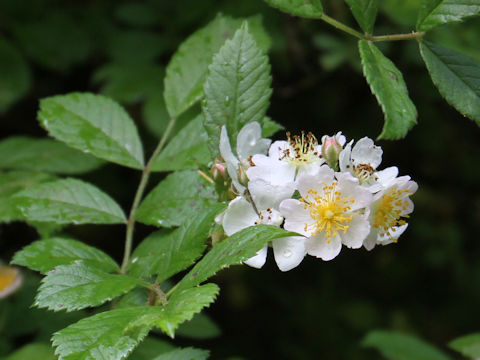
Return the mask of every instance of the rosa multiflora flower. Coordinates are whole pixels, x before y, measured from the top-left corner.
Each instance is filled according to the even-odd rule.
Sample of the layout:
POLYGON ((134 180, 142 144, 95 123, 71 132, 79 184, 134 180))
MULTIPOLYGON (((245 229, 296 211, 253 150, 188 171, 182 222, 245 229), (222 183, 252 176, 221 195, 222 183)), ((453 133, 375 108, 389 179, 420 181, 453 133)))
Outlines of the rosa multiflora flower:
POLYGON ((327 260, 331 260, 339 254, 342 244, 350 248, 360 248, 370 231, 370 224, 368 220, 369 207, 372 201, 372 194, 366 189, 360 186, 357 179, 347 173, 335 173, 329 166, 323 165, 314 173, 306 173, 299 176, 297 185, 302 199, 285 199, 280 205, 280 212, 285 217, 284 229, 302 234, 306 237, 306 250, 308 254, 327 260))

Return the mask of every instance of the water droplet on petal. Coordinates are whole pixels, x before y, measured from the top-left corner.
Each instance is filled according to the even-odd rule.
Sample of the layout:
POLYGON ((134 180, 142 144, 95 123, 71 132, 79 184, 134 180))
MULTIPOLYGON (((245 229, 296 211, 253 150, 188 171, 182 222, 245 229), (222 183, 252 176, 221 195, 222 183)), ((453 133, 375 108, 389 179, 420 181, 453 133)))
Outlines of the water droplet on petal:
POLYGON ((286 259, 287 258, 291 257, 292 253, 290 250, 284 250, 283 255, 286 259))

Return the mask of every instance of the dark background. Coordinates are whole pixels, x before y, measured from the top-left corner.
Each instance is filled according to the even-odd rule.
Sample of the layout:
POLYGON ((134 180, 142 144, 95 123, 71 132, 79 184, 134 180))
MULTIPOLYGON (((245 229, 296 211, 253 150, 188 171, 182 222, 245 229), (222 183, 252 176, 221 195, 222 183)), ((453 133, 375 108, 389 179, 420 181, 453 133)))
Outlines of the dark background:
MULTIPOLYGON (((382 167, 397 165, 401 174, 410 175, 420 186, 413 199, 416 208, 409 222, 409 228, 397 244, 376 248, 371 252, 344 249, 338 257, 328 263, 308 256, 300 266, 283 274, 276 267, 271 253, 265 268, 257 270, 244 266, 225 270, 214 279, 221 287, 220 298, 206 311, 223 331, 221 337, 206 341, 179 338, 174 344, 211 349, 213 360, 236 356, 248 359, 368 359, 381 358, 376 352, 361 347, 361 339, 372 329, 391 329, 415 334, 441 347, 455 337, 478 330, 480 294, 480 201, 478 160, 480 156, 479 129, 472 121, 461 116, 440 97, 423 66, 415 40, 378 45, 404 74, 410 95, 418 110, 418 123, 402 141, 377 141, 384 151, 382 167)), ((384 124, 382 112, 361 73, 356 40, 321 22, 294 18, 270 8, 259 0, 103 1, 21 1, 1 0, 0 5, 0 34, 24 55, 31 71, 31 86, 24 96, 1 113, 1 138, 21 134, 42 137, 46 134, 37 124, 36 114, 39 98, 76 91, 102 92, 122 102, 136 121, 148 156, 152 151, 168 119, 161 98, 164 69, 176 48, 186 37, 221 13, 238 17, 261 14, 265 28, 273 40, 269 54, 272 66, 273 94, 268 115, 294 133, 304 130, 313 132, 319 137, 341 131, 349 138, 376 137, 384 124)), ((0 316, 0 355, 33 339, 47 340, 51 332, 81 316, 56 314, 30 309, 37 280, 28 274, 27 286, 14 297, 0 302, 14 302, 22 315, 13 328, 0 316)), ((107 165, 81 177, 103 188, 128 211, 140 176, 138 172, 113 165, 107 165)), ((480 59, 480 21, 477 17, 460 24, 443 27, 428 34, 429 39, 480 59)), ((411 32, 414 28, 418 5, 416 1, 381 0, 375 34, 411 32)), ((112 226, 77 226, 64 229, 76 238, 103 249, 120 261, 123 253, 124 228, 112 226)), ((15 251, 39 237, 34 229, 21 223, 0 224, 0 257, 7 263, 15 251)), ((334 18, 356 27, 345 3, 338 0, 324 1, 326 13, 334 18)), ((153 229, 139 224, 136 231, 137 243, 153 229)), ((149 186, 153 187, 164 175, 154 174, 149 186)))

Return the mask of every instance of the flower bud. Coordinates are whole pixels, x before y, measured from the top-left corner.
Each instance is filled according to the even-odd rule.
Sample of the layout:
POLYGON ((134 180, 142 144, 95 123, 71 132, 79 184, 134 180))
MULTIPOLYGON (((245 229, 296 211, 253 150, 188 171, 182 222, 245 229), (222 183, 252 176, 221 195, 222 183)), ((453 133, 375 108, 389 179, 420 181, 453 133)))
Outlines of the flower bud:
POLYGON ((340 132, 333 136, 323 136, 322 141, 322 146, 321 150, 322 152, 322 156, 330 167, 334 170, 338 172, 338 162, 339 156, 342 150, 343 150, 343 146, 345 142, 345 138, 340 132))
POLYGON ((240 163, 238 169, 238 182, 242 185, 246 187, 248 186, 249 179, 247 175, 247 172, 248 166, 246 166, 240 163))
POLYGON ((216 159, 215 162, 210 171, 213 179, 216 182, 222 182, 226 180, 228 176, 227 172, 226 165, 225 163, 219 161, 219 159, 216 159))

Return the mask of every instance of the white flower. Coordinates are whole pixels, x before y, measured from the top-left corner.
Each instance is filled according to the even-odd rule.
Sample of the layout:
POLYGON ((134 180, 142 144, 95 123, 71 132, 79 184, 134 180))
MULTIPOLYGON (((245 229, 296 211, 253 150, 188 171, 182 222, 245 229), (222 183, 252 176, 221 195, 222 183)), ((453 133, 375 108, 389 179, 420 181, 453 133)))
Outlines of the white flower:
POLYGON ((392 179, 396 177, 398 173, 398 169, 395 167, 388 168, 379 172, 376 172, 376 168, 380 165, 383 152, 381 148, 375 145, 373 141, 368 137, 364 137, 358 141, 352 148, 352 141, 348 143, 340 154, 339 161, 340 172, 349 172, 355 177, 359 179, 361 185, 366 187, 373 193, 374 193, 382 189, 379 178, 387 178, 392 179))
POLYGON ((236 150, 238 158, 233 154, 227 132, 226 127, 222 126, 219 146, 221 154, 227 165, 227 170, 232 180, 232 182, 236 190, 242 195, 245 190, 245 186, 239 183, 239 171, 243 171, 250 166, 249 160, 252 155, 266 153, 272 140, 268 139, 262 138, 261 133, 261 125, 257 122, 250 122, 243 127, 238 134, 237 139, 236 150))
MULTIPOLYGON (((280 226, 283 222, 283 218, 278 209, 280 202, 285 199, 291 197, 294 191, 293 183, 287 184, 287 186, 274 186, 262 180, 249 181, 248 187, 251 198, 256 207, 244 197, 240 196, 231 201, 221 220, 225 233, 229 236, 245 228, 258 224, 262 224, 280 226)), ((299 265, 306 253, 305 251, 304 238, 296 236, 277 239, 272 242, 275 260, 280 270, 287 271, 299 265)), ((268 245, 266 245, 255 256, 244 262, 248 265, 257 268, 261 268, 264 264, 266 260, 268 245)))
POLYGON ((299 176, 297 182, 299 193, 303 197, 299 200, 287 199, 280 204, 280 212, 285 218, 284 229, 302 234, 307 237, 306 248, 308 254, 327 260, 335 258, 340 252, 342 243, 350 248, 360 248, 370 231, 370 225, 368 219, 368 208, 372 200, 372 195, 369 191, 358 184, 358 180, 347 173, 336 173, 336 180, 332 169, 325 165, 320 167, 316 173, 306 173, 299 176))
POLYGON ((364 247, 368 250, 373 249, 377 244, 386 245, 397 241, 399 237, 406 229, 408 225, 404 220, 413 210, 414 206, 409 196, 416 192, 418 186, 416 182, 410 180, 410 176, 403 176, 394 179, 390 179, 383 181, 384 189, 374 195, 369 218, 371 225, 371 231, 364 243, 364 247))
POLYGON ((23 283, 23 278, 21 274, 17 268, 12 267, 4 265, 0 262, 0 299, 4 298, 16 291, 23 283))
POLYGON ((303 173, 315 172, 319 166, 323 164, 324 160, 321 155, 321 148, 317 140, 313 134, 309 133, 305 135, 302 131, 302 136, 295 136, 291 137, 287 131, 287 141, 276 141, 270 147, 268 156, 262 155, 256 155, 252 157, 253 166, 247 170, 247 175, 250 180, 262 179, 276 185, 280 185, 286 182, 293 181, 295 177, 303 173))

